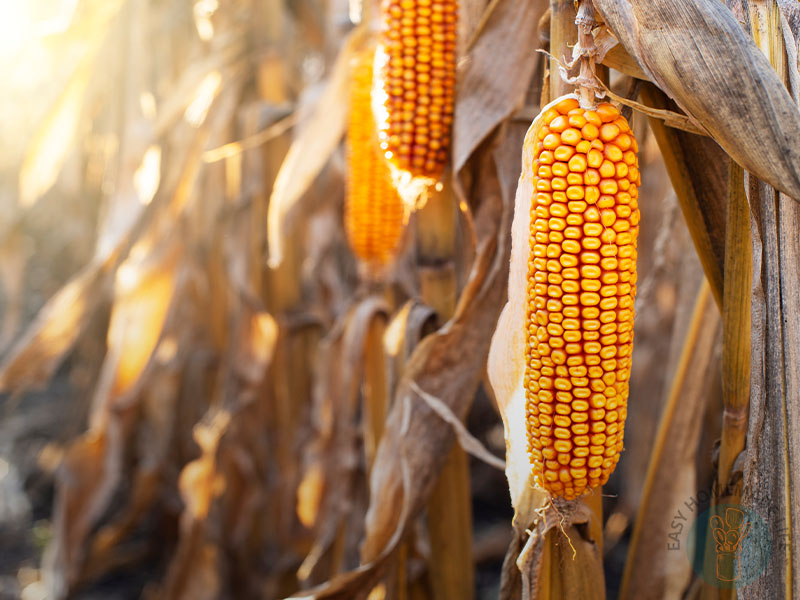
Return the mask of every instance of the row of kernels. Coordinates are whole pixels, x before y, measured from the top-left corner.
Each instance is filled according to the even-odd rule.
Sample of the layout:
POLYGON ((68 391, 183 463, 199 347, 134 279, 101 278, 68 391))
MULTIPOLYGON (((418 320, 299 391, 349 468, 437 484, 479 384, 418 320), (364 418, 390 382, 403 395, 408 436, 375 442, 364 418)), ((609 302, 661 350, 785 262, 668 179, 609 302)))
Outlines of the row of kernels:
POLYGON ((386 122, 381 124, 383 148, 388 159, 401 169, 430 176, 438 175, 447 160, 454 93, 457 5, 454 0, 384 0, 382 4, 382 45, 386 54, 386 65, 382 73, 382 84, 387 97, 385 114, 386 122))

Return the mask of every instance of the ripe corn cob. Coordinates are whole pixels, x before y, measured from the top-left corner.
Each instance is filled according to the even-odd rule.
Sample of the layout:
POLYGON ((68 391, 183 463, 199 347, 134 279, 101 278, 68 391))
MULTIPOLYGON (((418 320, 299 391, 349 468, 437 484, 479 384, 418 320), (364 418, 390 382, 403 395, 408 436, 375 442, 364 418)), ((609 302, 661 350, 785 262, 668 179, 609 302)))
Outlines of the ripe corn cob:
POLYGON ((364 262, 378 266, 386 265, 394 256, 403 234, 406 217, 404 204, 392 184, 389 168, 380 151, 371 102, 374 49, 360 52, 354 61, 347 138, 347 183, 345 207, 345 227, 349 243, 355 255, 364 262))
POLYGON ((442 174, 448 155, 453 108, 455 73, 456 27, 458 0, 381 0, 381 34, 379 56, 379 83, 382 106, 378 113, 380 137, 383 149, 394 170, 418 178, 437 179, 442 174))
POLYGON ((571 499, 606 483, 618 460, 623 444, 632 350, 638 226, 640 216, 637 199, 640 180, 637 157, 638 146, 627 121, 612 104, 600 104, 593 110, 584 110, 573 96, 552 103, 542 116, 542 125, 535 137, 534 196, 531 206, 529 241, 526 365, 524 378, 529 454, 537 483, 555 495, 571 499))

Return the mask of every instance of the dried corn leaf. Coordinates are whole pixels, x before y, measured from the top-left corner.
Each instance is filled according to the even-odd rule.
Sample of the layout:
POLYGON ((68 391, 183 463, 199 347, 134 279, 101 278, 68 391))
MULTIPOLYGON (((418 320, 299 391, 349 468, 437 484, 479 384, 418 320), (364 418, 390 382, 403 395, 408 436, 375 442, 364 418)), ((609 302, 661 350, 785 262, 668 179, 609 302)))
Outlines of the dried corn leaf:
MULTIPOLYGON (((204 124, 193 139, 182 148, 177 162, 181 165, 167 183, 162 185, 151 205, 143 205, 132 194, 130 180, 121 182, 120 189, 110 203, 122 207, 117 217, 107 219, 100 234, 94 259, 67 283, 45 306, 11 349, 0 367, 0 389, 20 391, 44 384, 54 373, 78 338, 99 304, 108 297, 111 277, 118 262, 125 256, 127 249, 164 205, 175 215, 183 209, 196 184, 201 155, 208 140, 209 130, 208 124, 204 124)), ((220 100, 225 108, 232 110, 231 100, 238 95, 238 85, 233 81, 220 100)), ((216 119, 215 127, 225 127, 225 114, 214 114, 217 107, 212 106, 212 119, 216 119)), ((132 168, 127 177, 134 177, 132 168)))
POLYGON ((463 0, 459 3, 458 28, 458 42, 459 46, 457 48, 458 56, 463 56, 471 50, 477 40, 480 36, 490 16, 499 3, 500 0, 463 0))
POLYGON ((43 559, 43 567, 49 598, 63 598, 80 578, 84 551, 83 542, 87 537, 98 515, 97 510, 87 509, 86 497, 107 497, 112 486, 103 460, 109 448, 108 436, 101 432, 91 432, 82 436, 70 444, 58 469, 58 500, 54 510, 53 527, 55 534, 54 542, 49 545, 43 559))
POLYGON ((278 325, 272 315, 263 311, 254 311, 248 307, 242 309, 242 320, 239 346, 236 351, 235 367, 237 374, 244 380, 255 386, 264 376, 264 369, 272 362, 279 333, 278 325))
POLYGON ((476 438, 471 434, 463 423, 444 402, 421 389, 413 380, 410 387, 419 397, 423 399, 439 418, 450 424, 454 431, 459 445, 466 453, 501 471, 505 471, 505 461, 495 456, 476 438))
POLYGON ((213 499, 224 490, 225 483, 221 476, 216 472, 215 463, 215 457, 221 438, 228 428, 231 418, 231 414, 225 411, 216 412, 208 418, 208 423, 197 424, 194 429, 194 438, 202 452, 201 456, 187 465, 182 472, 179 481, 179 487, 186 510, 187 517, 193 520, 202 520, 207 518, 213 499))
POLYGON ((148 253, 143 261, 135 247, 133 255, 121 264, 117 273, 115 288, 115 298, 109 325, 107 343, 111 360, 107 361, 101 376, 101 382, 106 376, 106 368, 112 369, 110 393, 112 398, 120 398, 131 392, 149 363, 160 339, 168 311, 172 303, 178 281, 177 267, 182 254, 180 245, 174 242, 160 252, 148 253))
POLYGON ((99 19, 93 21, 86 40, 87 48, 84 55, 55 105, 43 120, 29 144, 19 176, 19 203, 22 208, 28 208, 50 189, 55 182, 69 154, 74 148, 75 139, 84 117, 83 106, 99 50, 108 32, 108 24, 124 3, 120 0, 114 0, 105 4, 99 19))
MULTIPOLYGON (((723 277, 725 254, 725 221, 727 198, 727 173, 730 159, 715 141, 705 136, 699 136, 670 127, 658 118, 650 118, 650 125, 659 146, 667 170, 704 271, 718 306, 722 307, 723 277)), ((645 84, 641 92, 642 97, 650 106, 671 111, 678 107, 662 91, 650 84, 645 84)))
POLYGON ((388 375, 389 397, 393 398, 404 367, 413 350, 419 343, 422 338, 436 330, 438 321, 435 311, 430 307, 415 300, 409 300, 392 316, 385 330, 383 342, 385 354, 390 364, 388 375))
MULTIPOLYGON (((99 576, 117 567, 121 557, 125 558, 127 553, 120 545, 142 520, 157 500, 169 462, 169 454, 171 450, 173 428, 180 425, 176 418, 176 407, 181 381, 181 369, 162 364, 169 361, 171 352, 178 350, 176 339, 165 338, 159 347, 158 368, 143 391, 141 404, 142 410, 142 420, 138 425, 138 437, 142 440, 137 448, 139 453, 137 468, 131 476, 131 488, 124 501, 120 503, 120 513, 109 523, 105 524, 91 537, 84 568, 87 578, 99 576)), ((172 319, 174 326, 177 319, 172 319)))
POLYGON ((552 505, 541 512, 541 518, 523 534, 516 527, 514 540, 504 562, 501 587, 500 600, 534 599, 559 600, 566 598, 579 598, 589 600, 601 600, 605 598, 604 577, 599 547, 592 540, 585 537, 583 532, 589 528, 585 526, 593 518, 591 511, 585 503, 576 503, 567 508, 556 509, 552 505))
POLYGON ((527 89, 538 61, 538 56, 529 42, 534 39, 538 20, 549 4, 543 0, 537 0, 533 4, 509 0, 500 0, 489 16, 459 75, 453 135, 453 164, 455 173, 460 171, 480 143, 504 120, 523 105, 527 89))
POLYGON ((704 127, 732 158, 756 175, 792 197, 800 198, 800 112, 767 60, 744 33, 731 12, 719 0, 634 0, 626 3, 613 0, 596 0, 595 5, 607 24, 653 82, 672 97, 684 111, 704 127))
POLYGON ((400 364, 404 364, 421 339, 427 334, 434 330, 436 319, 436 315, 433 309, 415 300, 408 300, 400 309, 396 311, 386 329, 384 336, 384 346, 387 354, 398 358, 400 364))
POLYGON ((367 29, 363 26, 355 29, 343 44, 326 86, 292 144, 277 174, 269 203, 267 224, 268 230, 269 258, 271 266, 276 267, 283 261, 285 239, 291 236, 291 216, 297 203, 323 168, 338 145, 344 133, 349 105, 348 96, 351 72, 351 60, 362 47, 368 35, 367 29))
MULTIPOLYGON (((219 378, 225 383, 215 391, 223 394, 222 407, 212 406, 199 424, 194 427, 193 436, 202 454, 183 468, 178 483, 185 508, 181 518, 179 542, 169 566, 161 598, 215 598, 226 595, 231 584, 225 570, 233 564, 250 578, 257 570, 253 562, 258 559, 251 550, 254 545, 263 544, 263 535, 267 527, 261 518, 268 513, 267 471, 270 467, 261 462, 268 453, 262 444, 264 415, 259 400, 278 341, 279 327, 271 315, 242 303, 239 307, 238 325, 232 335, 232 351, 219 378), (224 523, 224 531, 219 530, 218 523, 224 523)), ((247 588, 251 582, 242 580, 239 585, 247 588)))
POLYGON ((206 521, 213 502, 226 488, 225 476, 220 472, 218 452, 222 437, 230 427, 231 415, 226 411, 218 411, 208 416, 205 421, 194 427, 194 437, 202 452, 200 457, 186 465, 180 476, 179 487, 185 510, 181 520, 181 537, 167 573, 162 594, 163 598, 210 600, 219 597, 221 592, 221 563, 220 548, 206 537, 208 528, 206 521))
POLYGON ((297 507, 298 513, 306 515, 306 520, 318 529, 314 546, 299 571, 300 580, 320 581, 316 576, 328 562, 337 560, 329 555, 338 536, 345 536, 357 545, 362 530, 351 531, 349 526, 358 490, 356 478, 361 461, 358 441, 360 433, 357 420, 359 387, 364 373, 364 356, 369 328, 376 319, 386 319, 387 308, 384 301, 377 297, 368 297, 348 311, 323 343, 319 355, 319 369, 314 390, 314 414, 319 430, 305 457, 306 465, 304 480, 307 484, 298 490, 297 507), (324 494, 314 489, 324 490, 324 494))
POLYGON ((44 385, 60 365, 100 303, 109 298, 109 276, 100 263, 92 262, 71 279, 41 310, 20 339, 14 344, 0 367, 0 390, 20 392, 44 385))
POLYGON ((90 430, 69 447, 66 458, 57 475, 57 495, 55 513, 60 516, 54 522, 54 538, 49 550, 48 570, 53 578, 55 597, 62 597, 62 593, 78 584, 85 575, 86 564, 85 545, 94 527, 107 508, 123 474, 122 462, 125 432, 130 425, 130 414, 122 401, 139 381, 155 350, 173 297, 180 244, 172 243, 161 256, 156 254, 153 261, 135 267, 130 264, 120 271, 122 282, 119 287, 109 329, 109 350, 103 365, 90 418, 90 430))
POLYGON ((153 124, 153 131, 157 137, 168 132, 184 114, 188 106, 202 88, 203 81, 212 73, 228 73, 231 66, 237 64, 242 58, 246 49, 245 41, 240 39, 231 39, 222 47, 207 56, 192 62, 173 84, 161 103, 158 107, 156 118, 153 124))
POLYGON ((620 43, 608 50, 601 63, 606 66, 638 79, 647 80, 647 76, 636 61, 625 49, 620 43))

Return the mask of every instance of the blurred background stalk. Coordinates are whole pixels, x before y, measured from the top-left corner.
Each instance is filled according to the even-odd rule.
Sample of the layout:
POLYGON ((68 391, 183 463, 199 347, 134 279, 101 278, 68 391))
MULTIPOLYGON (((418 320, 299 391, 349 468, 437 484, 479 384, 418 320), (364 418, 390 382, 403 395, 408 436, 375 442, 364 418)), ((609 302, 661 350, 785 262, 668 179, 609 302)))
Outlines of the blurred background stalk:
MULTIPOLYGON (((472 552, 472 512, 468 456, 455 439, 428 503, 428 529, 431 543, 430 574, 434 600, 447 600, 453 598, 472 599, 474 594, 474 570, 472 552)), ((416 215, 416 246, 421 300, 433 308, 443 324, 453 316, 458 293, 455 262, 458 216, 455 195, 447 182, 441 191, 431 191, 426 204, 416 215)))

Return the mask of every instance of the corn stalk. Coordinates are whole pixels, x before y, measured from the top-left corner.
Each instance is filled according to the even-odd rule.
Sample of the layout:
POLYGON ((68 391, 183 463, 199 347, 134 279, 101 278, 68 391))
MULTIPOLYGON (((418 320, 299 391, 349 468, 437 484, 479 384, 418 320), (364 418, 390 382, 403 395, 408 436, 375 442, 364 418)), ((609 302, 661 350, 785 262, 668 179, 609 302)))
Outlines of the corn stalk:
POLYGON ((725 289, 723 299, 723 391, 724 409, 717 481, 719 495, 725 496, 727 488, 732 485, 731 476, 735 461, 745 446, 750 393, 750 344, 752 261, 749 208, 743 182, 744 173, 740 166, 732 162, 729 184, 729 201, 727 223, 725 269, 725 289))
POLYGON ((575 24, 576 13, 574 0, 550 0, 550 74, 549 79, 550 101, 565 94, 573 91, 574 86, 564 81, 560 75, 560 64, 571 59, 571 49, 578 39, 578 34, 575 24))
MULTIPOLYGON (((800 379, 797 366, 800 361, 800 262, 800 208, 795 200, 748 174, 746 187, 751 207, 751 230, 758 233, 753 238, 752 349, 751 353, 750 412, 747 441, 747 455, 743 471, 742 503, 758 512, 767 523, 772 537, 771 558, 762 576, 751 585, 739 590, 739 598, 800 597, 800 488, 797 484, 797 475, 800 471, 800 413, 797 409, 797 401, 800 396, 800 379)), ((785 39, 779 2, 741 2, 752 37, 784 83, 788 83, 790 70, 797 74, 796 39, 785 39)), ((798 105, 797 89, 793 100, 798 105)))
MULTIPOLYGON (((472 551, 472 519, 470 493, 469 464, 467 454, 458 444, 454 444, 431 495, 428 506, 428 527, 431 545, 431 558, 429 566, 434 599, 462 598, 468 600, 474 595, 472 551)), ((456 249, 457 215, 453 189, 447 184, 442 191, 433 193, 417 216, 417 246, 421 296, 423 301, 434 309, 442 321, 450 320, 456 307, 457 285, 454 257, 456 249)))

